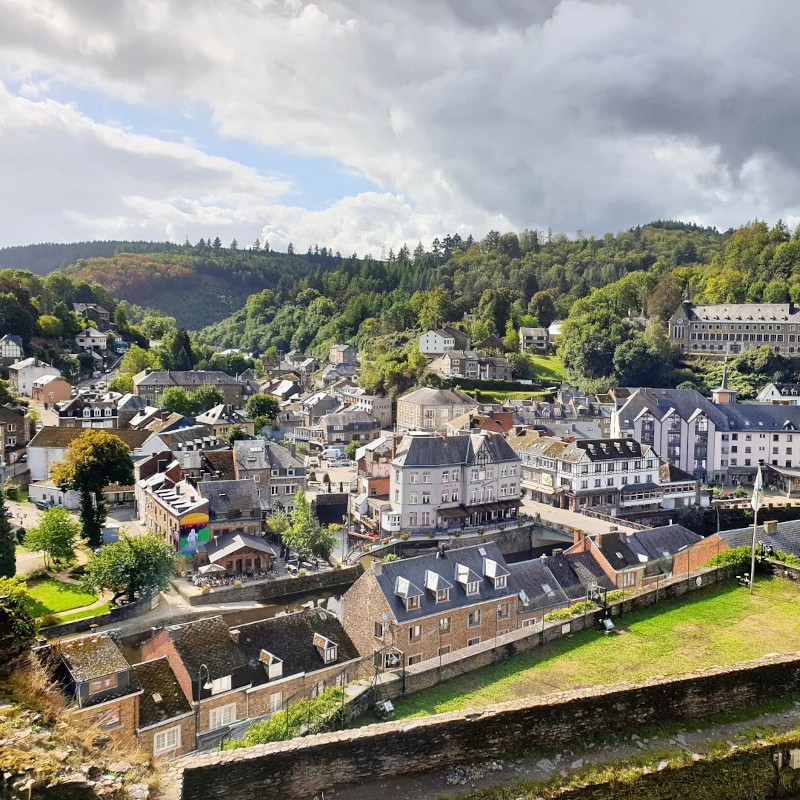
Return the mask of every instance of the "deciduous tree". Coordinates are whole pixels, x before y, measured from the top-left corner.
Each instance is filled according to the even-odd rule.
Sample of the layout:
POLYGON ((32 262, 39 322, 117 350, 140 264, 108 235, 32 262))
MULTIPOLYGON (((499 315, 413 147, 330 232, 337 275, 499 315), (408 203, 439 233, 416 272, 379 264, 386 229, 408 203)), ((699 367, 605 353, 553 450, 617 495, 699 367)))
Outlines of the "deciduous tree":
POLYGON ((0 489, 0 577, 13 577, 16 572, 16 556, 15 552, 16 544, 16 536, 6 514, 5 497, 1 486, 0 489))
POLYGON ((75 551, 81 532, 81 527, 64 507, 55 506, 46 510, 41 517, 38 526, 28 531, 24 540, 25 545, 29 550, 44 552, 45 567, 70 563, 75 559, 75 551))

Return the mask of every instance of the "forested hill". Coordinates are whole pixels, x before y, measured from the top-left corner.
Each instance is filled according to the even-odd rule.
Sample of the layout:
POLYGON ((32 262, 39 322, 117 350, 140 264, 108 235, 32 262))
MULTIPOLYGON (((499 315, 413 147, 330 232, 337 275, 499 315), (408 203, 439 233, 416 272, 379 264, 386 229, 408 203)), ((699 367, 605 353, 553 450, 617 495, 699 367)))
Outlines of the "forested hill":
POLYGON ((338 267, 343 263, 356 260, 327 254, 291 255, 273 252, 185 247, 166 253, 124 253, 108 258, 91 258, 79 261, 63 271, 74 280, 90 284, 99 283, 115 298, 152 309, 175 318, 179 326, 192 331, 222 319, 242 308, 251 294, 266 289, 287 294, 306 276, 338 267))
POLYGON ((70 243, 46 243, 4 247, 0 248, 0 269, 23 269, 39 275, 45 275, 61 267, 72 264, 79 260, 94 257, 111 257, 121 253, 142 253, 167 252, 181 249, 178 245, 168 242, 154 242, 113 240, 114 241, 86 241, 70 243))

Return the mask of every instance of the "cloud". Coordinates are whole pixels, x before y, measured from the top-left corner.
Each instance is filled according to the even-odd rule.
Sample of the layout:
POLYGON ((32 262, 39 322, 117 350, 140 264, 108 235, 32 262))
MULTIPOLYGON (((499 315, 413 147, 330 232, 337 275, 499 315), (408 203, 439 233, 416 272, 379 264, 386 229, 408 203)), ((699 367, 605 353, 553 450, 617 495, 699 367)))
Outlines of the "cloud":
MULTIPOLYGON (((229 161, 211 165, 210 156, 162 152, 135 136, 135 159, 117 129, 96 130, 87 119, 66 154, 85 157, 84 169, 99 178, 90 149, 97 145, 108 182, 92 181, 80 192, 71 187, 75 167, 59 165, 58 149, 44 161, 50 173, 31 182, 50 186, 50 202, 72 204, 72 223, 179 231, 218 225, 242 234, 255 228, 304 248, 311 241, 361 251, 451 232, 542 227, 599 234, 661 217, 682 217, 727 228, 753 218, 799 217, 800 159, 795 144, 800 133, 800 54, 791 37, 798 17, 793 0, 774 0, 765 7, 737 0, 542 1, 422 0, 388 4, 365 0, 233 0, 229 2, 157 0, 102 1, 0 0, 4 22, 0 42, 5 79, 24 83, 30 97, 46 96, 53 83, 94 91, 138 107, 145 118, 151 108, 208 112, 220 137, 303 156, 325 157, 365 176, 380 190, 345 199, 313 212, 274 200, 283 182, 229 161)), ((43 102, 39 123, 52 126, 67 115, 43 102)), ((13 104, 4 124, 20 129, 13 116, 31 109, 13 104)), ((44 224, 38 237, 54 238, 44 224)))

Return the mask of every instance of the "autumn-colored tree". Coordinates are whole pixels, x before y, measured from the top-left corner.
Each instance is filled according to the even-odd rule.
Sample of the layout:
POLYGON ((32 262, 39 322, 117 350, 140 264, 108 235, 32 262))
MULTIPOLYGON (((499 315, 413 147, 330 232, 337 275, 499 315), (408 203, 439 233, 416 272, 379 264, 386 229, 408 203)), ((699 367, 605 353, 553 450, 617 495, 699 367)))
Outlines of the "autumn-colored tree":
POLYGON ((102 526, 106 518, 107 508, 102 495, 103 489, 110 484, 131 485, 133 481, 133 464, 130 454, 130 447, 117 436, 109 431, 100 429, 87 429, 68 445, 65 461, 53 465, 52 476, 55 483, 63 492, 71 489, 79 492, 81 496, 80 517, 84 535, 92 546, 99 546, 102 542, 102 526))

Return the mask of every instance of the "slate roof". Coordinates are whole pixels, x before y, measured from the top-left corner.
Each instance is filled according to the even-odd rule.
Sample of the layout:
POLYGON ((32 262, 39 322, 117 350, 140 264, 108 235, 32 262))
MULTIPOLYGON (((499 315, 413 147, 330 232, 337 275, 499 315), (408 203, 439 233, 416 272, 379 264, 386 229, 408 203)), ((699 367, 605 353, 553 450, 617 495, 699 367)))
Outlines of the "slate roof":
POLYGON ((247 666, 248 660, 242 651, 231 638, 229 629, 221 616, 214 616, 177 625, 169 626, 164 629, 172 641, 190 676, 197 676, 199 668, 203 663, 207 666, 212 680, 227 676, 247 666))
POLYGON ((379 427, 379 422, 375 417, 362 409, 350 408, 344 411, 336 413, 329 413, 321 417, 318 424, 327 426, 329 429, 333 426, 342 426, 346 428, 353 425, 369 425, 373 427, 379 427))
MULTIPOLYGON (((81 435, 85 429, 80 428, 45 426, 31 440, 28 447, 42 447, 65 448, 75 439, 81 435)), ((148 430, 115 429, 108 431, 118 437, 132 449, 140 448, 153 434, 148 430)))
POLYGON ((585 599, 586 588, 577 573, 573 568, 570 560, 562 553, 557 553, 547 558, 546 564, 550 571, 555 577, 562 590, 572 600, 585 599))
POLYGON ((210 541, 204 546, 210 562, 215 562, 244 548, 248 548, 258 551, 268 553, 275 558, 279 557, 275 547, 267 542, 263 538, 242 533, 229 533, 210 541))
POLYGON ((315 608, 239 625, 239 647, 248 659, 252 672, 253 685, 268 682, 267 672, 259 661, 261 651, 265 650, 283 661, 282 678, 306 672, 310 673, 335 664, 342 664, 359 658, 358 652, 336 616, 320 608, 315 608), (327 666, 313 642, 315 634, 320 634, 338 645, 336 661, 327 666))
POLYGON ((58 649, 61 656, 75 681, 84 682, 120 672, 128 672, 130 666, 116 644, 108 633, 99 633, 91 635, 59 642, 58 649))
POLYGON ((233 446, 233 456, 240 470, 270 470, 274 468, 284 471, 288 468, 294 469, 296 474, 304 474, 306 468, 299 460, 293 457, 287 448, 261 439, 241 440, 235 442, 233 446))
POLYGON ((674 554, 701 541, 703 537, 678 524, 673 524, 636 532, 633 537, 642 547, 650 559, 654 560, 674 554))
POLYGON ((197 488, 202 497, 208 500, 211 513, 218 518, 230 511, 239 511, 249 517, 253 511, 260 509, 260 501, 256 484, 251 480, 227 480, 225 481, 202 481, 197 483, 197 488))
POLYGON ((567 603, 569 599, 552 572, 547 565, 547 559, 538 558, 508 565, 511 574, 514 578, 519 591, 521 610, 529 611, 538 607, 551 606, 567 603))
POLYGON ((800 314, 793 303, 771 303, 700 305, 684 303, 679 311, 685 312, 687 318, 705 321, 794 321, 800 319, 800 314))
MULTIPOLYGON (((800 557, 800 520, 785 521, 777 524, 777 534, 766 534, 763 525, 758 525, 756 529, 756 539, 763 541, 773 546, 776 550, 800 557)), ((751 547, 753 528, 749 526, 720 532, 720 536, 730 548, 745 547, 751 547)))
POLYGON ((204 451, 203 455, 205 460, 211 468, 210 472, 219 473, 214 475, 215 479, 224 480, 236 480, 233 458, 233 452, 230 450, 212 450, 208 451, 204 451))
POLYGON ((396 620, 401 623, 428 616, 442 613, 516 595, 518 591, 513 575, 508 576, 506 588, 495 590, 492 581, 484 577, 484 558, 491 559, 506 569, 505 561, 496 544, 489 542, 481 545, 449 550, 440 558, 435 553, 383 564, 380 575, 376 576, 377 582, 396 620), (426 572, 436 572, 455 586, 450 590, 449 601, 437 603, 435 594, 430 590, 422 590, 418 609, 407 610, 404 601, 396 593, 396 581, 398 577, 405 578, 416 587, 426 587, 426 572), (465 568, 476 575, 479 580, 479 594, 467 597, 465 588, 456 579, 457 566, 465 568))
POLYGON ((611 590, 616 588, 614 583, 605 573, 600 565, 591 553, 576 553, 564 555, 567 561, 585 589, 595 582, 600 588, 611 590))
POLYGON ((152 387, 217 385, 221 384, 238 385, 237 379, 220 371, 173 371, 155 370, 149 371, 145 370, 133 376, 133 381, 136 386, 143 386, 152 387))
POLYGON ((401 442, 393 463, 407 467, 442 466, 457 464, 472 464, 479 451, 485 448, 488 453, 491 462, 518 461, 518 457, 506 440, 500 435, 477 433, 470 433, 444 437, 438 436, 406 436, 401 442))
POLYGON ((476 407, 479 405, 477 401, 456 389, 435 389, 427 387, 423 387, 398 398, 398 403, 405 403, 438 406, 469 406, 476 407))
POLYGON ((191 712, 192 706, 187 699, 166 657, 162 657, 149 661, 132 665, 132 682, 136 688, 142 691, 139 702, 139 728, 145 728, 191 712))
POLYGON ((228 404, 220 404, 195 417, 198 423, 211 424, 226 422, 237 424, 244 424, 248 421, 245 416, 228 404))

